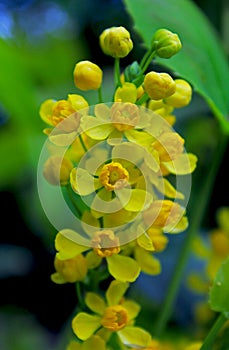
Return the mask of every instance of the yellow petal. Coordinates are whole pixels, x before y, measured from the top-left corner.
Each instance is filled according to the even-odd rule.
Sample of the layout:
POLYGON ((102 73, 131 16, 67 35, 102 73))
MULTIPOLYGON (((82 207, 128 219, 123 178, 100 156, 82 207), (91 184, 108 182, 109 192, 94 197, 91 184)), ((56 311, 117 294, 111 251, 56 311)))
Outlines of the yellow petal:
POLYGON ((56 272, 52 274, 51 275, 50 277, 52 281, 57 284, 63 284, 67 283, 66 281, 60 273, 56 272))
POLYGON ((95 331, 101 326, 101 318, 100 316, 92 315, 82 312, 81 312, 74 317, 72 321, 72 327, 73 331, 78 338, 82 340, 86 340, 92 336, 95 331))
POLYGON ((49 125, 53 125, 50 118, 52 115, 52 109, 56 101, 52 99, 48 99, 43 102, 40 107, 39 113, 42 120, 49 125))
POLYGON ((164 184, 164 186, 162 185, 163 189, 162 189, 158 187, 156 188, 167 197, 170 198, 184 199, 184 195, 180 192, 177 191, 167 179, 163 178, 163 182, 158 182, 161 184, 164 184))
POLYGON ((102 103, 100 104, 96 104, 94 108, 94 112, 97 118, 107 120, 110 118, 110 109, 106 104, 102 103))
POLYGON ((114 128, 114 126, 110 123, 105 124, 104 121, 101 120, 95 117, 89 116, 83 116, 81 120, 81 126, 84 132, 90 137, 95 140, 103 140, 107 138, 110 135, 114 128))
POLYGON ((135 258, 141 268, 141 269, 144 273, 152 275, 156 275, 160 273, 161 271, 161 265, 159 260, 157 259, 149 252, 140 247, 136 247, 134 253, 135 258))
POLYGON ((147 133, 148 132, 140 131, 135 129, 132 129, 125 131, 125 135, 127 139, 131 142, 137 143, 143 147, 148 147, 154 140, 153 136, 147 133))
POLYGON ((96 335, 91 337, 82 344, 81 350, 106 350, 106 344, 105 342, 100 336, 96 335))
POLYGON ((140 273, 140 268, 136 261, 133 259, 129 257, 118 255, 112 255, 106 259, 108 264, 108 269, 110 273, 113 277, 119 281, 126 282, 134 282, 138 277, 140 273))
POLYGON ((163 230, 164 232, 174 234, 179 233, 185 231, 188 227, 189 224, 188 219, 186 216, 183 216, 179 222, 174 226, 175 225, 171 226, 167 226, 163 228, 163 230))
POLYGON ((127 310, 130 321, 131 320, 135 319, 139 313, 141 308, 139 304, 131 300, 124 300, 124 302, 122 304, 123 307, 127 310))
POLYGON ((76 232, 72 230, 68 229, 63 229, 57 233, 55 240, 55 247, 58 252, 57 255, 58 259, 62 260, 69 259, 70 259, 83 252, 89 249, 89 247, 87 246, 76 244, 77 240, 82 241, 82 237, 76 232))
POLYGON ((88 269, 93 269, 99 266, 101 263, 103 259, 96 254, 95 255, 94 251, 89 251, 86 256, 87 263, 88 269))
POLYGON ((89 195, 95 191, 94 181, 94 177, 90 174, 89 174, 87 170, 80 168, 73 168, 70 174, 70 180, 71 186, 74 191, 75 192, 80 195, 83 196, 89 195))
POLYGON ((140 160, 141 162, 143 157, 144 151, 144 149, 135 143, 128 142, 124 142, 115 146, 114 147, 112 151, 112 159, 118 159, 129 160, 127 161, 134 163, 132 164, 137 164, 140 160))
POLYGON ((197 157, 193 154, 189 153, 185 154, 186 153, 179 155, 176 159, 170 162, 163 162, 163 164, 168 171, 173 174, 182 175, 188 174, 192 173, 195 169, 197 164, 197 157))
POLYGON ((134 189, 122 188, 122 189, 115 191, 117 196, 125 209, 128 211, 137 212, 147 209, 150 205, 152 203, 153 199, 152 195, 144 190, 140 189, 134 189))
POLYGON ((49 140, 54 144, 58 146, 70 146, 75 140, 77 136, 77 132, 64 133, 58 132, 55 128, 54 130, 49 136, 49 140))
POLYGON ((96 313, 100 315, 102 315, 106 306, 105 302, 104 301, 100 296, 95 293, 91 292, 88 292, 86 295, 85 300, 86 304, 89 308, 90 309, 96 313))
POLYGON ((68 345, 66 350, 81 350, 82 348, 81 349, 81 344, 76 342, 77 341, 72 340, 74 341, 71 341, 68 345))
POLYGON ((155 249, 152 243, 152 241, 149 236, 145 233, 141 235, 137 238, 137 242, 139 246, 146 250, 150 251, 154 251, 155 249))
POLYGON ((128 326, 123 329, 117 332, 120 339, 121 339, 122 343, 128 346, 138 347, 142 347, 146 348, 149 344, 151 340, 151 336, 148 332, 141 328, 137 327, 134 327, 128 326))
POLYGON ((113 280, 110 284, 106 292, 106 299, 109 306, 111 306, 119 304, 122 298, 129 286, 129 284, 125 282, 121 282, 117 280, 113 280))

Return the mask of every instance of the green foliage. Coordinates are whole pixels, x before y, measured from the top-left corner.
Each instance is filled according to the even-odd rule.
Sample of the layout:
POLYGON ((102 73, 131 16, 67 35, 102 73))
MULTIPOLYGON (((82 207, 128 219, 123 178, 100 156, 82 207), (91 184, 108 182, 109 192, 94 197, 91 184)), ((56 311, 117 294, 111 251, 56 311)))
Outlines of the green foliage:
POLYGON ((209 294, 209 301, 211 308, 215 311, 224 312, 225 317, 228 317, 229 313, 229 261, 229 257, 228 257, 221 266, 218 271, 215 278, 209 294))
POLYGON ((141 36, 146 46, 149 47, 154 33, 158 29, 165 28, 179 35, 182 44, 182 48, 180 52, 168 60, 157 57, 155 60, 159 64, 168 68, 175 72, 177 76, 187 80, 191 83, 195 91, 205 99, 212 111, 218 119, 223 129, 229 133, 229 125, 228 121, 229 105, 228 85, 229 77, 229 67, 226 55, 223 48, 223 43, 211 24, 202 12, 192 1, 186 0, 144 0, 140 1, 136 0, 124 0, 127 10, 133 19, 135 29, 141 36))

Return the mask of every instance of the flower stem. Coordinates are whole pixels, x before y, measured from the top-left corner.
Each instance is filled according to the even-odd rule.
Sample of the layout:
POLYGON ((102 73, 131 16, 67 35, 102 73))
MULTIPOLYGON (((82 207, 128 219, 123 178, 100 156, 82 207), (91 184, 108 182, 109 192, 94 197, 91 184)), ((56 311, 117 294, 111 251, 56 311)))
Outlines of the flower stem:
POLYGON ((140 66, 143 74, 146 71, 149 65, 152 61, 152 60, 155 55, 155 51, 148 50, 144 56, 141 62, 140 61, 140 66))
POLYGON ((115 75, 115 86, 116 88, 122 85, 121 83, 120 76, 120 60, 119 58, 115 58, 115 65, 114 63, 115 72, 114 77, 115 75))
POLYGON ((158 319, 155 325, 154 332, 154 336, 160 336, 164 329, 172 313, 173 308, 177 294, 183 275, 183 271, 187 261, 193 239, 199 232, 204 215, 207 208, 213 187, 216 176, 224 154, 227 145, 228 137, 227 135, 220 135, 220 143, 216 149, 212 164, 207 177, 200 193, 194 206, 199 209, 195 211, 190 220, 190 226, 188 231, 186 234, 186 239, 181 250, 180 256, 178 256, 174 271, 165 299, 162 304, 162 308, 160 311, 158 319))
POLYGON ((98 97, 99 103, 102 103, 103 102, 102 91, 102 87, 100 86, 98 90, 98 97))
POLYGON ((88 151, 87 148, 88 147, 86 147, 81 134, 80 133, 79 138, 80 142, 82 146, 82 147, 86 153, 88 151))
POLYGON ((203 343, 200 349, 201 350, 207 350, 211 349, 217 335, 220 330, 226 321, 227 319, 222 312, 218 317, 210 330, 203 343))

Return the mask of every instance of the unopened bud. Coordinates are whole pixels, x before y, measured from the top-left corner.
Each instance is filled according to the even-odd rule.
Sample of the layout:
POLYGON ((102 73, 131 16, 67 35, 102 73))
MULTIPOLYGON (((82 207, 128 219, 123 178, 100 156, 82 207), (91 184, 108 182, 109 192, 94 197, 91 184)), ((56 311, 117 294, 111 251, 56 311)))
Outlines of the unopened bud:
POLYGON ((177 34, 173 33, 170 31, 166 29, 160 29, 155 32, 155 33, 152 39, 152 47, 153 49, 156 53, 156 55, 162 58, 169 58, 176 54, 181 48, 182 46, 181 42, 177 34))
POLYGON ((186 81, 182 79, 175 79, 174 81, 176 85, 176 89, 175 93, 168 97, 164 99, 164 101, 166 104, 175 108, 179 108, 187 106, 190 103, 192 95, 192 89, 189 83, 186 81))
POLYGON ((143 84, 145 90, 151 99, 156 100, 158 100, 166 98, 175 93, 176 89, 176 85, 173 79, 169 74, 165 73, 159 73, 152 71, 148 73, 147 73, 144 79, 144 83, 143 84))
POLYGON ((76 64, 73 73, 75 86, 84 91, 91 90, 96 90, 101 87, 103 71, 95 64, 91 62, 86 60, 87 61, 81 61, 76 64))
POLYGON ((130 37, 130 33, 123 27, 122 26, 118 27, 112 27, 104 30, 100 36, 99 38, 100 42, 100 46, 103 52, 107 55, 111 56, 115 58, 122 58, 128 55, 130 51, 131 51, 133 47, 133 43, 130 37))

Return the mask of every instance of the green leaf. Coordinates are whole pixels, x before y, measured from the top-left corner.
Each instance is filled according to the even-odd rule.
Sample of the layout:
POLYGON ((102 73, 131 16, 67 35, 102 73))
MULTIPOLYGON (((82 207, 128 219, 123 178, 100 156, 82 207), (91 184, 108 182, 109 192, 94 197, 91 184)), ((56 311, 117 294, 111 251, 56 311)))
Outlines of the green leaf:
POLYGON ((217 272, 212 286, 210 289, 209 297, 209 301, 211 308, 215 311, 224 312, 226 317, 228 316, 227 314, 229 311, 229 256, 222 264, 218 271, 217 272))
POLYGON ((189 81, 193 87, 194 91, 200 94, 206 101, 212 111, 218 119, 222 127, 225 131, 229 132, 228 113, 229 115, 229 96, 228 92, 229 68, 226 55, 223 44, 220 38, 207 18, 195 4, 188 0, 140 0, 124 0, 127 11, 133 19, 134 24, 134 28, 142 37, 145 43, 146 47, 149 47, 154 33, 158 28, 164 28, 178 34, 182 44, 182 49, 174 56, 169 59, 156 58, 156 62, 174 71, 177 76, 189 81))

